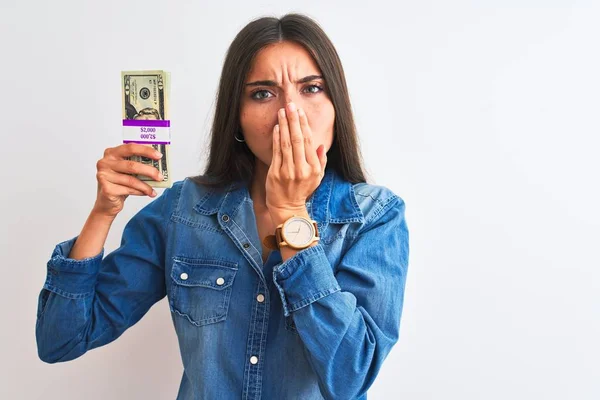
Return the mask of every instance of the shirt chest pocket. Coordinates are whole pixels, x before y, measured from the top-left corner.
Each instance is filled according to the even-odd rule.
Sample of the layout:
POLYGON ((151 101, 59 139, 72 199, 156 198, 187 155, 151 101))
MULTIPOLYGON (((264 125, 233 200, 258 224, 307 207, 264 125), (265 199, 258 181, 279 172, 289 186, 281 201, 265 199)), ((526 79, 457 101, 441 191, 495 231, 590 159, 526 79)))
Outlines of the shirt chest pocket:
POLYGON ((227 318, 228 311, 232 293, 232 288, 238 268, 237 263, 222 260, 194 259, 182 257, 174 257, 171 273, 171 290, 169 296, 169 303, 171 311, 178 314, 196 326, 201 326, 223 321, 227 318))

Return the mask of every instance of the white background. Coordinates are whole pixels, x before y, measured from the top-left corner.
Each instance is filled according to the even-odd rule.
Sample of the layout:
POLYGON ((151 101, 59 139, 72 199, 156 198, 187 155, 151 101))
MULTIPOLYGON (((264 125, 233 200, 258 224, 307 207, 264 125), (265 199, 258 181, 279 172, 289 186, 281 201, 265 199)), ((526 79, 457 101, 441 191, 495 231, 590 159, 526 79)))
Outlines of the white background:
MULTIPOLYGON (((203 167, 216 90, 224 55, 235 34, 254 17, 298 11, 317 19, 335 44, 344 66, 371 182, 388 186, 405 200, 411 251, 401 335, 368 395, 373 399, 596 399, 600 397, 599 205, 600 3, 596 1, 492 1, 302 2, 109 1, 33 1, 0 0, 0 102, 3 150, 2 225, 0 249, 2 271, 0 349, 0 399, 175 399, 182 370, 176 338, 165 299, 155 305, 143 319, 114 342, 67 363, 46 364, 38 359, 34 334, 38 294, 45 280, 46 264, 55 245, 78 234, 96 198, 95 164, 106 148, 121 144, 120 70, 163 69, 172 72, 172 168, 176 181, 198 173, 203 167)), ((131 196, 111 229, 105 251, 116 249, 127 220, 152 199, 131 196)))

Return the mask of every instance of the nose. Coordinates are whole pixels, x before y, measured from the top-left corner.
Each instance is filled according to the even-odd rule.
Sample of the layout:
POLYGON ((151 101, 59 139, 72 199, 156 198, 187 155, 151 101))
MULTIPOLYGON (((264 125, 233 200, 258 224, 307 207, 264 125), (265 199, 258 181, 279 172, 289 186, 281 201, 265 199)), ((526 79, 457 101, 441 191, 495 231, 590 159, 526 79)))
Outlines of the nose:
POLYGON ((297 99, 292 96, 284 96, 282 101, 280 105, 280 108, 285 108, 290 102, 294 102, 298 108, 299 105, 297 99))
POLYGON ((299 108, 303 105, 301 103, 302 99, 297 92, 297 88, 292 85, 291 85, 283 90, 283 95, 281 96, 280 107, 280 108, 284 108, 288 103, 293 102, 294 102, 297 108, 299 108))
POLYGON ((277 109, 273 111, 275 111, 273 115, 273 126, 278 123, 279 116, 278 116, 280 109, 284 108, 287 116, 288 110, 287 106, 291 101, 296 105, 296 109, 301 108, 301 106, 299 103, 300 99, 292 94, 287 93, 279 97, 279 101, 277 105, 277 109))

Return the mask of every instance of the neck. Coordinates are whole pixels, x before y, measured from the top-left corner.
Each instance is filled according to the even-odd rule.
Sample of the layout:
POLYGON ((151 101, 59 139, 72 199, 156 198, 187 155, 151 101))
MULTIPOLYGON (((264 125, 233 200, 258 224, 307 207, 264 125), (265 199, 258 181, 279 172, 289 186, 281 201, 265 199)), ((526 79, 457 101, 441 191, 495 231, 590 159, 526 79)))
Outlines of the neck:
POLYGON ((269 167, 261 161, 257 159, 255 165, 254 172, 249 192, 250 196, 253 201, 255 209, 263 211, 267 211, 266 200, 266 179, 269 167))

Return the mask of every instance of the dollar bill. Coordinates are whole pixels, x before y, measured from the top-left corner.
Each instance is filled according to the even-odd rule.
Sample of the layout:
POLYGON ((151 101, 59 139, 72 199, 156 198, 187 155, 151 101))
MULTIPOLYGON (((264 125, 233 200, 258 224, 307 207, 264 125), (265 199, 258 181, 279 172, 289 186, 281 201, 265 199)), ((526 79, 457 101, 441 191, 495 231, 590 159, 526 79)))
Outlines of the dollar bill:
MULTIPOLYGON (((170 125, 169 105, 170 83, 170 73, 160 70, 149 70, 145 71, 121 71, 122 107, 123 126, 130 124, 125 120, 162 120, 166 126, 170 125)), ((170 139, 168 144, 164 142, 158 143, 144 144, 153 148, 163 154, 162 159, 153 159, 137 155, 126 158, 131 160, 155 167, 163 174, 163 181, 157 181, 152 177, 141 175, 131 174, 153 187, 167 188, 172 186, 170 155, 170 139)), ((148 131, 152 132, 154 128, 139 127, 143 132, 148 131)), ((149 126, 156 124, 149 121, 149 126)), ((124 139, 124 143, 132 141, 124 139)))

